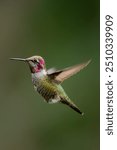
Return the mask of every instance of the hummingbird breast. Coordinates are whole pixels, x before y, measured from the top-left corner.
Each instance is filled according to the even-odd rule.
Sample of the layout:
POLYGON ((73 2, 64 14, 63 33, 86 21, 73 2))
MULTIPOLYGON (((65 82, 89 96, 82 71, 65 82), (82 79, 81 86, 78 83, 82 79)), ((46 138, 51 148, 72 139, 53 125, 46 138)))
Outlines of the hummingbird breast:
POLYGON ((46 77, 42 78, 44 79, 37 79, 39 80, 33 79, 33 83, 36 90, 42 97, 44 97, 45 100, 49 103, 55 103, 60 101, 59 91, 58 87, 59 88, 57 84, 53 83, 51 80, 46 77))

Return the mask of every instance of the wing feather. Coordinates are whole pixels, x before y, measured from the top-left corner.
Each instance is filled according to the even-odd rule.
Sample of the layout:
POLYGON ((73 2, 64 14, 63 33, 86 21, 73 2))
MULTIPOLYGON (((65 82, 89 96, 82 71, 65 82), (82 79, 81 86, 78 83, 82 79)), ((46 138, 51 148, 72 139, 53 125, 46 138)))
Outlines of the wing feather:
POLYGON ((47 70, 47 73, 48 75, 53 73, 57 71, 57 69, 55 68, 51 68, 47 70))
POLYGON ((57 83, 59 84, 63 82, 63 81, 67 79, 73 75, 77 73, 84 68, 89 64, 91 60, 87 61, 89 62, 82 63, 68 68, 64 68, 66 69, 56 71, 51 74, 48 74, 49 76, 50 77, 57 83))

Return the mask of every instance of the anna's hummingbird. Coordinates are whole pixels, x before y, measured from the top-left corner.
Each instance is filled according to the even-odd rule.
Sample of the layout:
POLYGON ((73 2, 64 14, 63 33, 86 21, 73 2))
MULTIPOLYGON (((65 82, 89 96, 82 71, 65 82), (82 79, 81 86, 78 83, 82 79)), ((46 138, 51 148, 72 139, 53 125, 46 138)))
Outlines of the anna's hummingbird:
POLYGON ((90 59, 88 62, 79 64, 68 68, 62 69, 64 70, 57 70, 54 68, 52 68, 48 70, 46 70, 45 62, 43 58, 40 56, 33 56, 25 59, 19 58, 9 58, 12 60, 17 60, 26 62, 29 66, 31 72, 32 80, 35 90, 44 98, 47 103, 58 103, 56 102, 62 103, 67 105, 77 112, 83 115, 83 114, 80 110, 70 99, 65 92, 61 85, 62 82, 73 75, 77 73, 85 67, 90 63, 90 59))

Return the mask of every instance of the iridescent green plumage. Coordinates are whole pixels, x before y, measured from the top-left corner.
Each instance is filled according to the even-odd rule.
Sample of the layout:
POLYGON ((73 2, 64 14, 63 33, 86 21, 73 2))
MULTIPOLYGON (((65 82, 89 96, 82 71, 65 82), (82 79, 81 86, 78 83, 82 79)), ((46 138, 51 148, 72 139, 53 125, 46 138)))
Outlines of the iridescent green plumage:
POLYGON ((59 102, 65 104, 69 106, 73 109, 81 114, 83 114, 79 109, 70 99, 65 92, 61 85, 59 84, 54 83, 53 81, 46 76, 47 77, 45 77, 41 79, 33 79, 33 83, 37 92, 49 103, 54 103, 59 102))
POLYGON ((46 76, 46 77, 41 78, 43 79, 36 79, 38 80, 34 79, 33 78, 33 83, 37 89, 38 92, 45 98, 47 102, 51 102, 51 99, 55 99, 59 97, 64 98, 68 98, 64 91, 64 90, 60 84, 57 84, 55 83, 50 79, 46 76))

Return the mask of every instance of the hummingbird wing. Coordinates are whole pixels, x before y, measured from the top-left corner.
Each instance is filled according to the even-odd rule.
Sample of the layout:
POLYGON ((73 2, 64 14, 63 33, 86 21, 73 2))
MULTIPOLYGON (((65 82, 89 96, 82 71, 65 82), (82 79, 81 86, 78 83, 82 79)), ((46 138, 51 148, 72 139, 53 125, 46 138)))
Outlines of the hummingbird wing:
POLYGON ((55 68, 51 68, 47 70, 47 73, 48 75, 53 73, 58 70, 55 68))
POLYGON ((63 82, 63 81, 67 79, 73 75, 77 73, 84 68, 89 64, 91 60, 89 60, 89 61, 84 63, 78 64, 74 66, 68 68, 64 68, 66 69, 56 71, 50 74, 48 74, 49 77, 54 80, 54 82, 58 83, 59 84, 63 82))

